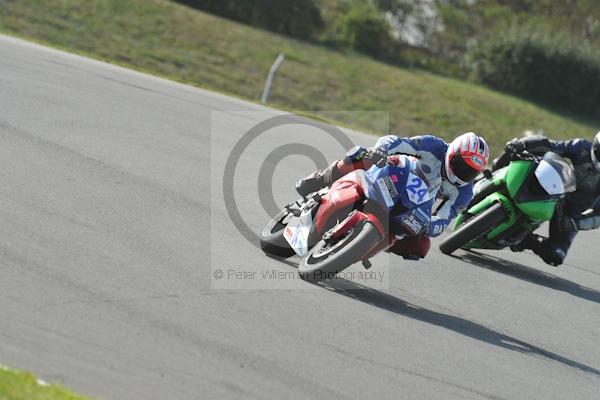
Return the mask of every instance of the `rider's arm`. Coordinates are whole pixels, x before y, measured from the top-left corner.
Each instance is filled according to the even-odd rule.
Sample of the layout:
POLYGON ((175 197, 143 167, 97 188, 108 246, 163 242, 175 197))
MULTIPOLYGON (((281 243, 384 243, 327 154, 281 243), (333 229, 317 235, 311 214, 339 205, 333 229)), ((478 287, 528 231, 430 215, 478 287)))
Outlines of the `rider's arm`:
POLYGON ((467 207, 473 196, 472 188, 472 184, 462 187, 456 187, 448 183, 443 183, 448 185, 448 196, 442 206, 437 211, 435 215, 431 217, 431 222, 428 233, 428 236, 433 237, 440 235, 446 228, 455 216, 467 207))
POLYGON ((403 138, 393 135, 389 135, 379 138, 374 146, 386 151, 388 155, 399 154, 404 154, 416 156, 420 156, 427 152, 435 155, 441 154, 441 155, 445 154, 446 146, 445 142, 441 139, 431 135, 425 135, 408 138, 404 137, 403 138))
POLYGON ((506 148, 512 150, 516 153, 520 153, 525 150, 526 150, 530 153, 537 155, 543 155, 549 151, 554 151, 555 142, 543 136, 527 136, 529 137, 517 138, 512 140, 507 143, 506 148))
POLYGON ((552 145, 551 151, 556 153, 564 157, 569 159, 575 163, 583 158, 583 160, 588 161, 590 156, 589 156, 592 146, 590 142, 586 140, 582 139, 570 139, 572 140, 551 141, 552 145))
POLYGON ((507 148, 512 147, 518 153, 524 150, 526 150, 531 153, 542 156, 547 152, 551 151, 559 155, 570 159, 574 161, 585 153, 589 154, 590 143, 581 139, 576 139, 555 141, 542 136, 532 136, 528 137, 515 139, 507 143, 507 148))

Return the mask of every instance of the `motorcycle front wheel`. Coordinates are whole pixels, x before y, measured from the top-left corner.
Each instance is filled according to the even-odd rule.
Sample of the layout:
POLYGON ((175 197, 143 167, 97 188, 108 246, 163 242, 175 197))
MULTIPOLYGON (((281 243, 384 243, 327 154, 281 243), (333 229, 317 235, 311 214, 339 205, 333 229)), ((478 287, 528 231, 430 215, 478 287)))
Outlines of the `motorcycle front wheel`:
POLYGON ((379 232, 371 222, 363 222, 357 224, 342 237, 337 239, 329 239, 320 241, 302 258, 298 268, 299 275, 305 280, 315 282, 333 278, 338 273, 347 268, 354 263, 360 261, 377 243, 383 239, 379 232))
POLYGON ((289 244, 283 235, 286 227, 290 219, 295 213, 299 215, 301 203, 301 201, 299 200, 288 205, 268 223, 262 231, 260 237, 260 242, 261 248, 264 252, 278 257, 287 258, 295 254, 295 252, 289 245, 289 244))
POLYGON ((466 245, 470 242, 482 236, 506 220, 507 216, 501 203, 496 203, 480 214, 473 217, 442 241, 439 247, 442 253, 449 255, 458 249, 466 245))

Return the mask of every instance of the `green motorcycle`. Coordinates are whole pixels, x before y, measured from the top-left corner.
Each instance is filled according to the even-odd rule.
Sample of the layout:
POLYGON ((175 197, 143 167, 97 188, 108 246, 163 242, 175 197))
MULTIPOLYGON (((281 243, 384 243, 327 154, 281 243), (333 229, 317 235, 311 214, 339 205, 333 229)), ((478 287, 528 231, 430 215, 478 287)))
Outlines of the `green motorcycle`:
POLYGON ((512 161, 507 166, 487 175, 484 179, 477 182, 474 187, 474 196, 467 210, 456 218, 453 232, 440 243, 440 251, 449 255, 458 249, 500 249, 520 243, 526 235, 539 227, 542 223, 551 219, 560 201, 566 194, 575 190, 576 184, 573 166, 555 153, 549 152, 542 158, 526 152, 520 159, 512 161))

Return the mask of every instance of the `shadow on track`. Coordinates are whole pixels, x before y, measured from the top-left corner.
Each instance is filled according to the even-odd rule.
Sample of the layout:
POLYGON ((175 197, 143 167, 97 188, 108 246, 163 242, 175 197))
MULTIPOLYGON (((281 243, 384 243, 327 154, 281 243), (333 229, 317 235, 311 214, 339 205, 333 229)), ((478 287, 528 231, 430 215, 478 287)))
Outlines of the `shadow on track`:
POLYGON ((340 279, 333 282, 323 282, 316 284, 329 290, 361 302, 407 317, 443 328, 498 347, 526 354, 540 356, 600 377, 600 370, 578 362, 496 331, 475 322, 456 316, 430 310, 407 302, 389 294, 346 280, 340 279))
MULTIPOLYGON (((541 356, 548 359, 585 372, 600 376, 600 370, 501 333, 477 323, 460 317, 431 310, 418 306, 386 293, 345 279, 337 279, 333 281, 326 281, 314 284, 331 291, 390 312, 434 325, 495 346, 525 354, 541 356)), ((562 290, 582 298, 600 303, 600 292, 580 286, 570 281, 519 264, 511 263, 517 271, 507 272, 507 267, 494 257, 472 252, 470 259, 452 256, 483 267, 501 272, 558 290, 562 290), (496 263, 494 265, 486 264, 488 256, 496 263), (550 280, 544 284, 545 280, 550 280)), ((270 257, 290 266, 297 267, 297 263, 291 260, 277 257, 270 257)))
POLYGON ((573 282, 539 270, 517 263, 499 258, 494 256, 473 251, 471 251, 459 256, 452 255, 452 257, 486 269, 494 271, 552 289, 565 292, 579 298, 600 304, 600 291, 585 287, 573 282))

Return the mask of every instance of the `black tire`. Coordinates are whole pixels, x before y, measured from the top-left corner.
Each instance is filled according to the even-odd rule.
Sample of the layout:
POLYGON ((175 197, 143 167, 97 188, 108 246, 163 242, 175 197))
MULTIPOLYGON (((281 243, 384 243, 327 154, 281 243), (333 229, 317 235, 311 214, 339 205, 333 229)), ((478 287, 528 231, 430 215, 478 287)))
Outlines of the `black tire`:
POLYGON ((299 202, 294 202, 289 205, 273 218, 265 227, 261 233, 260 240, 261 249, 266 253, 279 257, 286 258, 293 256, 295 252, 289 245, 283 235, 287 223, 286 219, 293 213, 289 209, 294 208, 299 209, 299 202))
POLYGON ((442 241, 439 247, 442 253, 449 255, 458 249, 464 246, 471 241, 480 237, 506 220, 507 216, 501 203, 496 203, 481 213, 473 217, 442 241))
POLYGON ((370 221, 358 224, 345 236, 332 245, 330 241, 321 240, 302 258, 298 268, 298 272, 302 279, 313 282, 329 279, 350 266, 354 263, 360 261, 383 237, 370 221))

